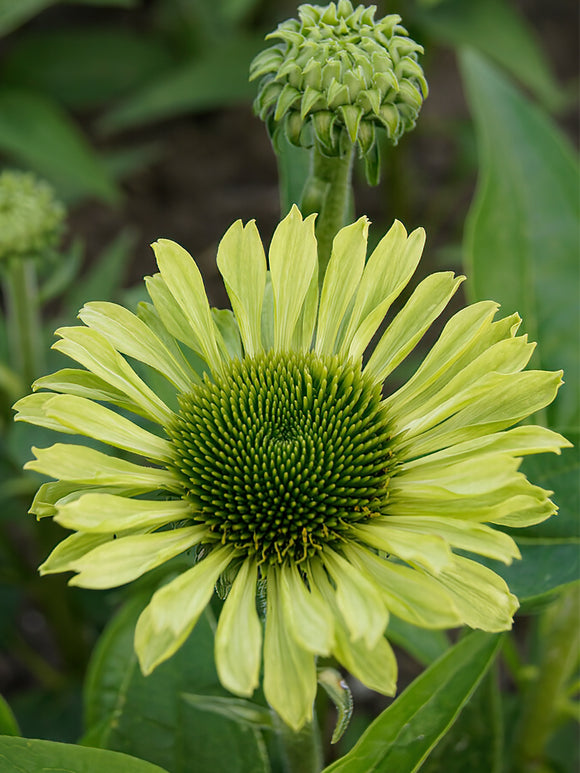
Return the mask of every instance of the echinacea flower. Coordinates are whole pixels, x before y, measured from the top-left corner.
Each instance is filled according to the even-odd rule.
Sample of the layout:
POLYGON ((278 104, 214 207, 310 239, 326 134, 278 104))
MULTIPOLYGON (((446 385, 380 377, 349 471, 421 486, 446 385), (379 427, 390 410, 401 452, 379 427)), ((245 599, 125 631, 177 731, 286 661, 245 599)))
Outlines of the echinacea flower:
POLYGON ((463 279, 448 272, 435 273, 420 282, 369 353, 368 345, 417 266, 425 239, 421 228, 408 235, 397 221, 366 261, 368 220, 364 217, 338 232, 320 294, 314 221, 294 208, 275 230, 267 261, 255 223, 234 223, 220 242, 217 260, 234 312, 211 310, 196 263, 180 246, 163 239, 153 245, 160 272, 146 280, 152 303, 140 304, 137 315, 113 303, 89 303, 78 314, 85 326, 61 328, 55 348, 78 362, 84 369, 66 369, 36 381, 34 394, 19 401, 17 419, 96 440, 134 455, 128 460, 82 444, 60 443, 38 450, 26 467, 56 479, 41 486, 31 509, 38 517, 50 516, 74 533, 61 542, 41 567, 41 573, 74 571, 70 584, 103 589, 127 583, 176 556, 191 551, 193 565, 156 591, 137 623, 134 646, 145 675, 168 658, 185 642, 222 578, 231 585, 217 625, 215 655, 222 685, 240 696, 250 696, 262 677, 266 699, 288 725, 297 730, 312 717, 317 655, 331 655, 370 688, 389 695, 395 692, 397 666, 385 634, 390 614, 427 629, 465 625, 494 632, 509 628, 518 603, 503 580, 464 552, 510 562, 519 555, 514 539, 489 525, 523 527, 540 522, 556 511, 546 492, 517 472, 522 456, 568 446, 562 436, 533 424, 507 429, 552 401, 561 382, 561 372, 523 371, 535 347, 517 334, 518 314, 494 321, 498 306, 492 300, 471 305, 453 315, 413 376, 393 392, 391 375, 440 314, 463 279), (256 606, 257 588, 267 598, 264 631, 256 606))

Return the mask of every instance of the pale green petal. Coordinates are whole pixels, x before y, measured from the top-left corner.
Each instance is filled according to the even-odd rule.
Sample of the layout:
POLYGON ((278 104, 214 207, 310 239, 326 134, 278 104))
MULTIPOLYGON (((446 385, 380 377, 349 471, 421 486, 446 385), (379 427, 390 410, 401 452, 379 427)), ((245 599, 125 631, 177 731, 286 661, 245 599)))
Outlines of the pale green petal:
POLYGON ((113 533, 133 528, 157 528, 166 524, 190 518, 192 513, 191 505, 182 500, 157 500, 153 501, 136 499, 105 493, 88 492, 73 500, 56 506, 54 520, 65 527, 88 533, 113 533))
POLYGON ((295 329, 294 339, 295 343, 292 348, 301 351, 310 351, 312 346, 316 327, 318 311, 319 286, 318 277, 318 264, 315 264, 315 268, 307 291, 302 310, 295 329))
POLYGON ((486 520, 490 522, 501 526, 515 528, 522 528, 535 525, 544 521, 556 513, 558 509, 546 495, 543 499, 534 499, 531 497, 515 497, 507 502, 503 512, 498 512, 491 515, 486 520))
POLYGON ((99 332, 120 352, 148 365, 163 375, 181 391, 190 391, 193 379, 200 381, 191 369, 186 371, 155 333, 138 317, 122 306, 107 302, 92 302, 85 305, 79 313, 80 319, 89 327, 99 332))
POLYGON ((37 393, 21 400, 14 407, 21 412, 14 418, 54 429, 59 431, 84 435, 125 450, 142 455, 148 458, 165 462, 172 458, 172 447, 168 441, 142 428, 115 412, 91 400, 71 395, 56 395, 48 393, 37 393), (36 404, 40 400, 42 405, 36 404))
MULTIPOLYGON (((179 636, 184 627, 190 626, 196 622, 211 598, 219 575, 226 569, 232 558, 233 552, 230 547, 219 547, 214 549, 194 566, 180 575, 174 580, 157 591, 152 598, 150 605, 155 631, 161 632, 166 629, 179 636)), ((203 532, 202 536, 207 534, 206 528, 202 526, 203 532)))
POLYGON ((116 587, 132 581, 145 573, 187 550, 199 542, 207 533, 205 526, 192 526, 155 533, 123 536, 117 539, 110 538, 109 542, 98 547, 77 560, 71 561, 66 568, 79 573, 70 580, 69 584, 87 588, 100 589, 116 587))
POLYGON ((412 516, 402 517, 388 516, 389 523, 402 529, 408 530, 410 534, 431 534, 445 539, 452 547, 476 553, 511 565, 512 560, 521 558, 520 552, 514 540, 508 535, 477 522, 463 521, 456 518, 412 516))
POLYGON ((31 448, 37 459, 27 462, 25 467, 53 478, 93 485, 129 487, 141 493, 157 490, 179 491, 180 487, 173 473, 166 470, 137 465, 108 455, 84 446, 58 443, 43 449, 31 448))
POLYGON ((195 333, 188 319, 171 293, 161 274, 158 273, 145 278, 146 288, 156 311, 163 324, 171 336, 188 347, 203 358, 203 351, 199 338, 195 333))
POLYGON ((274 304, 273 291, 270 272, 268 272, 266 278, 266 284, 264 294, 264 300, 262 309, 261 324, 261 328, 262 344, 265 351, 268 351, 274 347, 274 304))
POLYGON ((143 409, 153 420, 165 425, 172 419, 172 412, 163 402, 139 377, 126 361, 108 341, 98 332, 85 327, 71 327, 58 329, 56 333, 63 338, 53 344, 53 348, 74 359, 86 368, 126 395, 143 409))
POLYGON ((44 562, 39 567, 39 572, 41 575, 57 573, 70 570, 70 565, 95 549, 111 541, 111 535, 75 533, 67 537, 56 545, 56 546, 44 562))
POLYGON ((230 309, 221 309, 211 308, 212 317, 221 337, 217 339, 219 344, 224 347, 222 352, 226 359, 236 359, 241 360, 243 356, 242 340, 240 334, 240 330, 236 319, 233 313, 230 309))
POLYGON ((158 665, 170 658, 185 643, 198 619, 191 621, 182 630, 179 635, 175 635, 169 628, 158 631, 154 628, 150 604, 142 612, 137 622, 134 639, 134 647, 143 675, 148 677, 158 665))
POLYGON ((321 296, 315 350, 317 354, 332 354, 340 325, 360 282, 365 263, 369 222, 366 217, 362 217, 355 223, 341 229, 334 238, 331 255, 325 275, 321 296))
POLYGON ((274 232, 269 252, 269 260, 274 302, 274 348, 279 351, 288 350, 291 345, 295 328, 298 320, 317 265, 317 246, 314 234, 314 214, 303 220, 297 208, 293 206, 289 214, 283 219, 274 232))
POLYGON ((430 453, 439 449, 498 431, 516 423, 552 402, 562 382, 562 372, 528 371, 509 375, 497 374, 494 378, 499 388, 491 394, 486 393, 445 421, 423 434, 408 440, 404 438, 397 442, 397 449, 403 457, 408 453, 415 457, 430 453))
POLYGON ((418 369, 396 392, 386 398, 385 403, 399 412, 406 403, 423 403, 422 394, 442 377, 448 380, 450 369, 473 344, 489 326, 498 308, 498 304, 491 301, 483 301, 463 308, 448 321, 436 343, 434 344, 418 369))
POLYGON ((277 584, 277 569, 271 569, 268 574, 267 609, 264 649, 264 694, 269 704, 290 727, 297 731, 313 718, 313 704, 316 694, 317 685, 314 655, 300 647, 289 634, 288 624, 277 584))
POLYGON ((174 242, 161 238, 152 245, 161 274, 167 287, 177 302, 198 340, 204 358, 214 372, 219 372, 222 367, 222 357, 221 352, 225 347, 211 314, 210 308, 202 278, 196 263, 186 250, 174 242))
POLYGON ((308 589, 300 576, 296 566, 290 563, 280 569, 279 582, 281 601, 284 606, 284 614, 289 623, 291 634, 302 648, 314 654, 330 655, 334 640, 334 626, 332 613, 314 584, 308 589))
POLYGON ((127 497, 137 496, 141 491, 127 486, 111 487, 106 488, 82 483, 58 480, 45 483, 40 486, 35 496, 28 512, 35 515, 38 519, 55 516, 57 510, 57 506, 72 501, 86 493, 110 493, 121 494, 127 497))
POLYGON ((517 471, 522 461, 507 454, 494 454, 483 458, 467 458, 458 462, 451 461, 447 464, 426 465, 399 472, 391 481, 391 493, 396 492, 402 496, 421 496, 437 498, 449 498, 451 494, 471 496, 494 491, 522 477, 517 471))
POLYGON ((261 317, 266 277, 266 258, 259 234, 253 219, 244 227, 241 220, 237 220, 228 230, 219 244, 217 256, 217 264, 223 278, 234 313, 238 322, 245 352, 249 357, 262 351, 261 330, 261 317))
POLYGON ((67 368, 37 379, 32 385, 35 392, 40 389, 52 390, 60 393, 69 394, 94 400, 108 402, 124 409, 145 417, 149 417, 149 412, 145 411, 124 393, 108 384, 105 380, 86 370, 67 368))
POLYGON ((385 695, 391 696, 396 693, 397 671, 397 661, 391 648, 385 637, 380 637, 373 647, 368 647, 364 641, 352 641, 342 626, 337 626, 336 644, 334 650, 334 655, 345 668, 370 689, 385 695))
POLYGON ((236 694, 250 697, 259 683, 262 640, 262 627, 256 608, 257 565, 251 560, 246 560, 240 567, 220 614, 215 639, 215 660, 220 681, 227 689, 236 694))
MULTIPOLYGON (((377 345, 365 368, 365 373, 371 376, 376 382, 381 382, 401 363, 422 337, 426 331, 441 313, 459 286, 464 281, 464 277, 454 277, 453 272, 441 272, 430 275, 419 284, 401 311, 396 315, 377 345)), ((350 354, 354 357, 359 356, 359 352, 351 347, 350 354)))
POLYGON ((470 405, 474 400, 503 387, 505 380, 500 376, 518 373, 523 369, 532 355, 536 344, 528 344, 526 336, 504 340, 492 346, 457 374, 447 383, 440 383, 438 392, 429 399, 426 399, 411 412, 404 409, 393 421, 393 433, 406 432, 408 436, 417 435, 436 425, 463 408, 470 405))
POLYGON ((437 573, 450 562, 452 556, 450 548, 442 538, 431 535, 414 534, 410 535, 404 530, 390 524, 390 515, 385 517, 373 519, 370 523, 361 524, 355 528, 354 532, 359 539, 371 546, 387 553, 392 554, 405 561, 419 564, 437 573))
POLYGON ((349 354, 357 358, 361 356, 384 318, 390 306, 409 281, 420 259, 425 240, 425 233, 423 229, 417 229, 407 237, 406 230, 399 221, 395 221, 392 227, 379 243, 367 262, 358 288, 348 326, 338 342, 339 352, 345 356, 349 354))
POLYGON ((434 629, 455 627, 461 624, 461 618, 450 596, 430 577, 423 574, 415 569, 378 556, 374 553, 353 544, 345 548, 346 556, 362 571, 366 571, 373 579, 389 611, 398 617, 420 627, 434 629))
POLYGON ((357 570, 339 554, 325 547, 322 558, 336 585, 336 603, 344 619, 353 640, 364 639, 366 647, 373 647, 383 634, 388 621, 388 613, 373 583, 357 570))
POLYGON ((454 556, 453 565, 447 568, 436 578, 440 585, 451 595, 464 623, 471 627, 491 632, 507 631, 512 627, 513 617, 519 605, 517 598, 512 594, 504 580, 489 569, 476 562, 460 556, 454 556))

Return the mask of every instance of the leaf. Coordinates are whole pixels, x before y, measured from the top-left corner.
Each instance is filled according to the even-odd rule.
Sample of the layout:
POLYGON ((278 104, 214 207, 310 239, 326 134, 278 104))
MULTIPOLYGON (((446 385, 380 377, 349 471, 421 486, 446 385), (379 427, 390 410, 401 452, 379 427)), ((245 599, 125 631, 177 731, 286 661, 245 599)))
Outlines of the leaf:
POLYGON ((539 344, 535 365, 547 370, 564 369, 566 383, 548 414, 550 426, 564 432, 580 425, 580 406, 578 402, 580 365, 576 334, 580 324, 577 290, 579 284, 578 239, 579 202, 577 192, 578 164, 568 143, 544 114, 521 95, 498 70, 477 53, 468 49, 460 57, 461 67, 474 117, 479 147, 480 177, 466 226, 464 248, 470 282, 468 290, 472 300, 491 298, 501 303, 505 314, 517 310, 523 318, 525 328, 539 344))
POLYGON ((306 181, 309 175, 311 162, 311 154, 309 150, 291 144, 287 139, 284 132, 279 132, 276 151, 279 174, 279 182, 282 217, 286 215, 294 204, 300 206, 306 181))
POLYGON ((43 740, 32 740, 0 735, 0 769, 5 773, 23 773, 27 771, 38 773, 92 773, 98 771, 107 771, 107 773, 167 773, 162 768, 124 754, 43 740))
POLYGON ((0 735, 13 736, 20 736, 20 731, 17 721, 10 707, 3 697, 0 694, 0 735))
POLYGON ((325 769, 325 773, 411 773, 417 770, 433 748, 451 726, 474 691, 495 657, 502 637, 477 631, 469 634, 449 650, 424 672, 374 721, 349 753, 325 769))
POLYGON ((534 30, 517 10, 512 3, 505 0, 478 0, 472 3, 461 0, 447 0, 430 9, 420 11, 417 20, 422 23, 433 36, 444 42, 458 47, 471 46, 488 56, 508 71, 534 94, 548 109, 558 109, 566 100, 560 85, 556 80, 534 30))
POLYGON ((517 543, 523 558, 508 566, 500 562, 480 557, 479 562, 487 566, 504 578, 510 589, 519 598, 523 612, 542 604, 552 595, 564 587, 577 581, 580 576, 580 539, 519 538, 517 543))
POLYGON ((449 639, 444 631, 420 628, 392 615, 389 621, 387 632, 388 639, 393 643, 402 648, 418 661, 421 665, 428 666, 447 651, 450 645, 449 639))
POLYGON ((112 621, 99 642, 89 667, 85 695, 85 716, 89 731, 86 738, 91 743, 142 757, 165 767, 173 773, 190 773, 193 759, 197 770, 222 770, 234 773, 241 773, 250 770, 254 773, 266 773, 269 768, 260 730, 243 722, 238 722, 212 711, 201 711, 188 695, 195 694, 200 701, 202 695, 232 697, 219 685, 213 655, 214 638, 212 614, 208 609, 197 624, 190 638, 170 660, 160 666, 148 677, 142 677, 133 648, 133 638, 136 621, 147 599, 141 595, 129 602, 112 621))
POLYGON ((64 198, 94 196, 110 203, 118 201, 119 193, 91 146, 78 128, 55 103, 36 93, 12 88, 0 88, 0 151, 18 163, 29 167, 52 182, 64 198))
POLYGON ((240 37, 212 48, 202 57, 178 66, 133 95, 128 95, 121 104, 105 115, 101 123, 103 131, 113 132, 196 111, 208 110, 246 101, 255 93, 255 86, 248 82, 248 73, 251 60, 263 46, 263 37, 257 36, 249 38, 240 37))
MULTIPOLYGON (((35 16, 45 9, 58 4, 62 0, 0 0, 0 35, 5 35, 35 16)), ((128 7, 136 5, 137 0, 68 0, 79 4, 128 7)))
POLYGON ((67 107, 79 109, 93 108, 143 86, 169 68, 175 61, 159 39, 147 34, 113 27, 106 28, 80 27, 32 31, 14 42, 2 65, 3 81, 6 85, 39 90, 67 107))

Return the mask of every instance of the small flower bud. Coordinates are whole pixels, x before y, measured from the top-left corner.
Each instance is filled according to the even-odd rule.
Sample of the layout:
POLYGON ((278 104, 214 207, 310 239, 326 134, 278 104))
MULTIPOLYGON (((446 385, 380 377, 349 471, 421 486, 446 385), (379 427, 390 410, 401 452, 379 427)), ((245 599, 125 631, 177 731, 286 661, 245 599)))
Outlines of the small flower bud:
POLYGON ((38 179, 34 174, 17 171, 5 171, 0 174, 0 263, 14 257, 34 257, 50 251, 56 244, 61 233, 66 209, 57 198, 54 189, 47 183, 38 179))
POLYGON ((258 54, 251 65, 250 79, 259 79, 259 91, 254 105, 256 112, 266 123, 274 144, 281 130, 292 144, 309 147, 317 140, 326 155, 342 155, 350 143, 358 145, 361 156, 367 156, 375 148, 377 128, 383 130, 395 145, 403 133, 413 128, 429 88, 416 58, 423 50, 400 24, 401 18, 396 13, 375 21, 376 6, 354 8, 349 0, 342 0, 325 6, 301 5, 298 10, 299 19, 288 19, 266 38, 280 41, 258 54))

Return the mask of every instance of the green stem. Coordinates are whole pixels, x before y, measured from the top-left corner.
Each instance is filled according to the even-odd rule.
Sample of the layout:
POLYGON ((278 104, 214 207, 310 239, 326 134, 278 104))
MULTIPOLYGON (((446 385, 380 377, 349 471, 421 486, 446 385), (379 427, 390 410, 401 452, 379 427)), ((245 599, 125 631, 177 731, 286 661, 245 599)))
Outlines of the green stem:
POLYGON ((285 773, 320 773, 323 767, 323 763, 320 736, 317 725, 315 720, 302 728, 299 732, 295 732, 276 716, 276 727, 278 740, 284 762, 285 773))
POLYGON ((11 351, 12 365, 22 378, 26 389, 42 371, 42 331, 40 318, 35 264, 32 258, 19 258, 11 261, 4 278, 4 289, 7 318, 7 326, 11 351))
POLYGON ((545 613, 542 622, 545 633, 542 637, 543 648, 538 666, 538 677, 524 696, 524 706, 515 746, 518 769, 527 773, 542 770, 544 751, 558 718, 559 705, 578 658, 578 649, 580 645, 580 584, 562 593, 562 594, 545 613))
POLYGON ((321 285, 330 258, 333 239, 338 231, 345 225, 351 193, 353 145, 344 156, 329 157, 323 154, 317 144, 312 151, 311 173, 306 183, 302 197, 301 208, 304 216, 317 211, 316 233, 318 244, 319 270, 319 282, 321 285))

